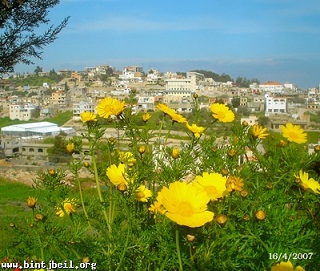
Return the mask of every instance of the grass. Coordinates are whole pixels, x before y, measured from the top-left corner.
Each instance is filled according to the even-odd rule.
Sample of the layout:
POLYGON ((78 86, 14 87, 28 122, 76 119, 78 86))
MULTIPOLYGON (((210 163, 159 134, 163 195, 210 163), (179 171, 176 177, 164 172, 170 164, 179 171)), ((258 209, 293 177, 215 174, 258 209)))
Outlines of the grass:
POLYGON ((21 183, 12 181, 8 181, 0 177, 0 256, 3 252, 2 249, 8 246, 14 237, 14 232, 10 228, 9 224, 14 221, 29 215, 29 211, 26 206, 26 199, 30 196, 34 196, 36 191, 31 187, 21 183))
POLYGON ((320 134, 319 132, 311 131, 306 131, 307 135, 308 141, 309 144, 313 143, 315 143, 313 144, 318 143, 318 141, 320 138, 320 134))

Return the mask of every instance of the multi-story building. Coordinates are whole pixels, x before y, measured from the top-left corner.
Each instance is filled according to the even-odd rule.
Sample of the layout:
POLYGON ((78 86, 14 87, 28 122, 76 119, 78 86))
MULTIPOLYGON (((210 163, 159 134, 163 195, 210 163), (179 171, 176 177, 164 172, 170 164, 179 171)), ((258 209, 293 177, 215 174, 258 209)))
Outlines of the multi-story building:
POLYGON ((60 91, 56 91, 51 94, 51 103, 53 104, 57 104, 61 107, 67 106, 68 104, 67 93, 66 95, 65 91, 59 90, 60 91))
POLYGON ((96 113, 96 104, 92 102, 85 101, 81 101, 78 103, 74 103, 73 106, 73 120, 79 120, 81 119, 80 114, 86 111, 93 113, 96 113))
POLYGON ((32 113, 36 108, 36 106, 32 104, 11 104, 9 107, 9 118, 12 120, 17 119, 21 120, 26 121, 30 120, 32 117, 32 113))
POLYGON ((287 99, 283 97, 270 97, 267 93, 265 96, 265 115, 268 116, 269 114, 278 113, 286 113, 287 111, 287 99))
POLYGON ((202 74, 194 72, 187 72, 187 74, 186 78, 170 78, 165 80, 166 86, 166 90, 168 91, 172 90, 177 91, 181 91, 188 90, 194 92, 198 90, 203 90, 205 77, 202 74))
POLYGON ((193 96, 192 98, 193 93, 189 90, 185 89, 187 90, 169 90, 164 92, 163 101, 166 104, 170 107, 178 111, 179 112, 191 112, 193 107, 193 96))
POLYGON ((277 82, 266 82, 259 85, 259 87, 260 91, 264 92, 277 93, 283 93, 284 89, 283 85, 281 83, 277 82))

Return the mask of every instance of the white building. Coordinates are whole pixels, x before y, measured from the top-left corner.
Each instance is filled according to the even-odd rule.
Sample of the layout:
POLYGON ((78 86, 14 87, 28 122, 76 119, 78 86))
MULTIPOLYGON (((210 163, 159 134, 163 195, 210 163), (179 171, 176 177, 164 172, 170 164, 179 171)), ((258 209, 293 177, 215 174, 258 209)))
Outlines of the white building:
POLYGON ((85 101, 81 101, 78 103, 74 103, 73 106, 73 120, 81 120, 80 114, 87 111, 92 113, 96 113, 96 104, 91 102, 85 101))
POLYGON ((155 96, 153 95, 143 94, 145 95, 139 95, 138 98, 138 110, 141 111, 141 110, 143 111, 154 110, 154 108, 155 96))
POLYGON ((190 91, 195 92, 198 90, 203 90, 205 78, 202 74, 194 72, 187 72, 187 78, 173 78, 167 79, 165 80, 166 86, 166 90, 169 91, 173 90, 176 91, 183 91, 187 90, 190 91))
POLYGON ((287 111, 287 102, 286 98, 282 97, 269 97, 269 95, 265 95, 265 115, 268 116, 269 114, 278 113, 286 113, 287 111))
POLYGON ((4 127, 1 128, 1 133, 4 135, 21 137, 25 137, 40 136, 40 137, 47 136, 55 136, 59 134, 60 132, 64 132, 69 135, 75 135, 75 131, 73 128, 69 127, 58 127, 58 125, 54 123, 46 122, 38 122, 34 123, 18 124, 4 127))
POLYGON ((283 85, 281 83, 277 82, 266 82, 259 85, 259 87, 260 91, 264 92, 277 93, 282 93, 284 89, 283 85))

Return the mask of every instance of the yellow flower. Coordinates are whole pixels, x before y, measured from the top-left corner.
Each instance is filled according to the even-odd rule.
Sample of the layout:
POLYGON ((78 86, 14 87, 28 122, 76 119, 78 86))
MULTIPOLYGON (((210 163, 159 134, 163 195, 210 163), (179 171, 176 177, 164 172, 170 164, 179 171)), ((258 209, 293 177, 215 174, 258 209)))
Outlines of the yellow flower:
POLYGON ((205 129, 204 127, 198 126, 196 124, 192 124, 191 127, 187 122, 186 126, 194 135, 196 138, 200 138, 200 136, 204 133, 205 129))
POLYGON ((213 201, 218 200, 216 199, 221 198, 228 194, 228 191, 226 187, 227 178, 222 175, 223 174, 216 173, 212 173, 204 172, 202 176, 196 176, 195 180, 193 183, 193 185, 203 189, 207 194, 209 198, 213 201))
POLYGON ((223 104, 215 103, 210 106, 210 109, 213 114, 211 115, 216 119, 217 119, 221 122, 227 123, 228 122, 232 122, 235 118, 234 112, 230 110, 228 106, 227 106, 223 104))
POLYGON ((125 177, 125 165, 120 163, 118 167, 114 164, 107 168, 106 174, 109 179, 111 182, 112 183, 117 186, 121 184, 129 185, 125 177))
POLYGON ((289 261, 287 262, 282 262, 278 263, 271 267, 271 271, 305 271, 305 269, 300 266, 297 266, 294 270, 294 268, 291 262, 289 261))
POLYGON ((148 207, 149 212, 154 214, 154 216, 155 218, 157 213, 164 214, 165 214, 166 211, 161 202, 157 201, 156 201, 152 204, 151 204, 149 208, 148 207))
POLYGON ((315 193, 320 194, 320 186, 319 182, 318 182, 312 178, 309 179, 309 176, 307 172, 303 172, 301 169, 299 172, 299 176, 294 176, 299 178, 301 182, 301 186, 306 190, 310 189, 315 193))
POLYGON ((119 151, 118 153, 119 157, 119 161, 122 163, 128 164, 128 166, 134 166, 132 165, 136 164, 136 160, 133 154, 134 153, 128 152, 119 151))
POLYGON ((146 122, 151 118, 151 115, 148 113, 146 113, 142 115, 142 119, 145 123, 146 122))
POLYGON ((147 189, 144 185, 141 185, 136 191, 136 200, 139 201, 143 202, 147 202, 148 200, 152 195, 152 194, 151 190, 147 189))
POLYGON ((66 147, 66 149, 67 153, 68 153, 72 154, 74 151, 75 147, 74 143, 69 142, 66 147))
POLYGON ((173 156, 171 157, 175 159, 179 157, 179 153, 180 153, 179 149, 174 147, 172 150, 171 156, 173 156))
POLYGON ((64 200, 61 207, 56 207, 56 215, 58 215, 60 217, 64 217, 65 214, 69 215, 76 212, 76 205, 77 207, 76 200, 74 199, 68 199, 68 198, 64 200))
POLYGON ((83 123, 90 122, 92 122, 97 121, 96 114, 93 113, 88 111, 84 111, 86 112, 82 112, 80 115, 81 119, 83 123))
POLYGON ((108 97, 103 99, 98 103, 97 108, 97 113, 98 113, 100 117, 107 118, 108 118, 113 115, 116 116, 120 115, 124 110, 125 108, 125 103, 124 101, 120 101, 116 99, 110 98, 112 97, 108 97))
POLYGON ((256 124, 252 126, 252 136, 255 138, 264 139, 270 134, 266 133, 264 132, 266 132, 267 128, 265 128, 259 125, 256 124))
POLYGON ((207 211, 207 204, 210 200, 207 194, 204 190, 201 190, 194 186, 183 182, 174 182, 169 185, 169 188, 165 187, 160 191, 161 197, 160 196, 161 202, 166 211, 165 214, 168 218, 180 225, 182 225, 194 228, 195 227, 199 227, 213 220, 214 213, 210 211, 207 211))
POLYGON ((234 176, 229 176, 227 180, 226 185, 227 190, 230 192, 234 190, 238 191, 242 191, 243 189, 244 184, 242 179, 238 177, 234 176))
POLYGON ((27 200, 27 205, 28 207, 33 209, 34 208, 35 208, 37 201, 37 199, 33 197, 31 197, 29 196, 27 200))
POLYGON ((184 123, 182 124, 187 123, 187 119, 181 115, 177 113, 172 113, 174 114, 169 114, 170 117, 173 122, 184 123))
POLYGON ((281 128, 283 136, 289 141, 291 142, 295 142, 299 144, 307 142, 307 134, 303 132, 305 131, 297 125, 293 125, 292 123, 287 123, 286 126, 281 125, 281 128))
POLYGON ((173 109, 164 104, 159 103, 157 106, 158 109, 164 113, 169 115, 176 114, 176 111, 173 109))

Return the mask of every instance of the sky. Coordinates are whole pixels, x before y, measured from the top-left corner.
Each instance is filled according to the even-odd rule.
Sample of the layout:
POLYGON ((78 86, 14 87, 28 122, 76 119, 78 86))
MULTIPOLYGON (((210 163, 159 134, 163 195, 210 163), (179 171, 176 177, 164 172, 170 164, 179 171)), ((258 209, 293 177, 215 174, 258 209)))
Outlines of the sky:
POLYGON ((64 28, 55 42, 45 47, 41 61, 36 59, 33 66, 17 65, 15 70, 19 72, 34 71, 36 66, 42 67, 44 71, 66 69, 82 71, 86 67, 92 67, 100 65, 110 65, 119 70, 132 65, 143 66, 145 73, 153 67, 163 72, 188 71, 196 69, 209 70, 219 74, 226 73, 234 79, 238 77, 257 78, 260 82, 275 81, 294 84, 301 88, 318 87, 320 82, 320 4, 318 0, 152 0, 61 0, 60 4, 51 9, 49 15, 52 24, 56 25, 70 15, 68 26, 64 28))

